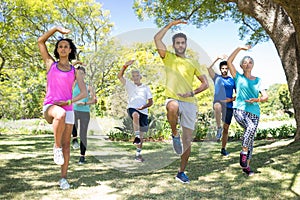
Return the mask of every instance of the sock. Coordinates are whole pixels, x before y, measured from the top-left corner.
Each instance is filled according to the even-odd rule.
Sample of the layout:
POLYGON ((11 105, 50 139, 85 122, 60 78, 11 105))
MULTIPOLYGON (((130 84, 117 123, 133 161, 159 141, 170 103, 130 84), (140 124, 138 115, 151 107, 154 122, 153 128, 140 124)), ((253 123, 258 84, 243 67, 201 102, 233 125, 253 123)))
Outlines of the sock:
POLYGON ((141 155, 141 151, 142 149, 141 148, 137 148, 136 152, 136 156, 137 156, 141 155))
POLYGON ((135 131, 135 136, 139 138, 140 138, 140 131, 135 131))

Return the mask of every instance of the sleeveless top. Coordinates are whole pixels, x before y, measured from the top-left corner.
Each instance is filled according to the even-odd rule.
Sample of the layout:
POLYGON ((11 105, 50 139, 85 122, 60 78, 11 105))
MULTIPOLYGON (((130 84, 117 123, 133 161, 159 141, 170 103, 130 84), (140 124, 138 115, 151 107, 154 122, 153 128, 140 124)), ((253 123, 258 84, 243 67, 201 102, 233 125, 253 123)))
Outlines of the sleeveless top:
MULTIPOLYGON (((67 71, 63 71, 58 68, 58 63, 54 62, 51 66, 47 74, 47 86, 46 97, 45 97, 43 105, 52 104, 53 104, 58 101, 64 101, 71 100, 72 98, 72 87, 75 80, 76 79, 75 74, 75 69, 71 64, 71 70, 67 71)), ((73 105, 71 104, 72 105, 60 106, 67 111, 72 111, 73 109, 73 105)))

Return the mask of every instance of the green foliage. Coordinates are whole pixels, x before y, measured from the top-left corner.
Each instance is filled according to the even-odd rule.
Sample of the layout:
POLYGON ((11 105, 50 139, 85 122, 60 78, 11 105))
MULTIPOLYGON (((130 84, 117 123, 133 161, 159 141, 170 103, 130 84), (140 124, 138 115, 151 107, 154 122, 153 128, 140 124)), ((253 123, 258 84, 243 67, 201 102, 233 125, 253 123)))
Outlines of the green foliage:
POLYGON ((136 14, 140 20, 144 20, 148 17, 150 18, 154 18, 156 24, 160 27, 164 26, 171 21, 178 19, 182 19, 187 21, 197 27, 202 27, 207 25, 218 20, 225 20, 232 19, 237 23, 241 25, 239 32, 241 39, 245 39, 245 37, 249 36, 248 43, 254 45, 260 42, 267 41, 269 37, 259 23, 253 18, 244 14, 239 12, 236 3, 227 3, 223 1, 215 0, 211 0, 207 1, 201 0, 180 1, 174 0, 161 0, 145 1, 135 0, 134 3, 133 8, 136 14))
POLYGON ((290 125, 283 125, 283 126, 276 128, 258 129, 256 134, 256 138, 259 139, 265 139, 270 137, 276 139, 283 139, 287 138, 294 137, 295 133, 296 133, 296 129, 294 126, 290 125))
POLYGON ((200 141, 204 139, 212 139, 213 137, 215 128, 214 124, 213 110, 210 109, 208 112, 204 113, 199 113, 198 115, 198 119, 196 123, 196 127, 194 131, 195 134, 194 139, 196 141, 200 141))
MULTIPOLYGON (((109 11, 103 10, 101 4, 97 3, 93 0, 68 0, 64 1, 56 0, 16 0, 12 1, 4 0, 0 2, 0 31, 0 75, 0 118, 16 119, 25 118, 37 118, 42 116, 41 112, 43 99, 45 95, 46 78, 45 68, 38 51, 37 42, 38 37, 52 27, 58 25, 71 29, 73 31, 67 37, 72 38, 78 49, 78 58, 85 62, 84 58, 79 58, 79 55, 85 55, 87 61, 91 58, 87 56, 87 52, 97 52, 99 48, 106 40, 104 40, 110 32, 113 25, 109 20, 109 11)), ((53 45, 48 45, 50 55, 53 51, 54 45, 60 35, 61 34, 57 33, 47 41, 53 45)), ((103 63, 95 63, 88 65, 88 73, 91 77, 95 70, 93 67, 103 66, 103 63)), ((107 72, 102 73, 107 74, 107 72)))

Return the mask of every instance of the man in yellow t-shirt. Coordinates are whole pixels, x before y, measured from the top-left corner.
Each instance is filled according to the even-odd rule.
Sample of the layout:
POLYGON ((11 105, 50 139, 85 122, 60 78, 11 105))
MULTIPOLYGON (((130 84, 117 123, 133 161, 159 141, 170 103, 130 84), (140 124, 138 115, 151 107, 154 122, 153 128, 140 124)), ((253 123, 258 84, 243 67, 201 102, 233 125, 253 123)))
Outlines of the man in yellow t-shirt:
POLYGON ((176 179, 183 183, 190 183, 188 176, 184 173, 190 154, 191 150, 192 134, 194 129, 197 116, 197 108, 196 99, 193 95, 200 93, 208 88, 208 82, 206 76, 200 73, 200 66, 198 62, 188 58, 185 55, 187 44, 187 38, 185 34, 181 33, 175 34, 172 39, 175 52, 175 54, 168 52, 166 46, 162 41, 163 38, 168 30, 173 26, 180 24, 186 24, 186 22, 180 20, 176 20, 171 22, 163 28, 155 35, 154 39, 158 52, 164 63, 166 71, 166 92, 165 94, 167 98, 166 102, 167 116, 172 132, 173 147, 175 152, 181 156, 181 161, 179 170, 176 176, 176 179), (199 79, 201 83, 199 87, 194 90, 192 86, 195 75, 199 79), (180 136, 176 128, 178 121, 178 117, 182 128, 182 146, 181 143, 180 136))

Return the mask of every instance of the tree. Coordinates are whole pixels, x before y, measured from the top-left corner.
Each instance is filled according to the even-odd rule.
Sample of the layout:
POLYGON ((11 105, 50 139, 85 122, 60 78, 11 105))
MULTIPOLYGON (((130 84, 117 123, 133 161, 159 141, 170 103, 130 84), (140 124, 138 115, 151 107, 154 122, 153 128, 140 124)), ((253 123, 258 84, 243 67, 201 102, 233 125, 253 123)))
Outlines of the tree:
POLYGON ((240 29, 240 35, 243 40, 247 34, 249 37, 247 42, 254 44, 271 39, 276 48, 284 69, 288 84, 288 86, 295 113, 295 117, 297 129, 295 137, 295 141, 300 141, 300 52, 300 16, 299 14, 300 0, 285 0, 287 1, 274 0, 202 0, 181 1, 175 0, 163 0, 143 1, 135 0, 133 7, 138 17, 142 20, 147 16, 154 17, 158 26, 163 26, 168 22, 175 19, 183 19, 187 20, 192 24, 201 27, 206 25, 219 19, 225 20, 231 19, 238 23, 242 23, 240 29))
MULTIPOLYGON (((40 117, 41 115, 43 97, 44 97, 46 81, 45 76, 45 66, 41 59, 37 46, 37 38, 53 26, 61 25, 72 30, 72 33, 67 36, 73 39, 79 51, 79 56, 83 52, 94 52, 98 51, 99 47, 103 44, 113 25, 109 20, 109 11, 103 10, 101 4, 97 3, 93 0, 16 0, 12 1, 8 0, 1 0, 0 3, 0 97, 0 117, 19 119, 24 118, 40 117)), ((49 38, 49 43, 54 44, 61 35, 56 33, 53 37, 49 38)), ((53 52, 54 45, 49 45, 49 53, 53 52)), ((98 66, 96 62, 94 66, 98 66)), ((89 71, 94 72, 94 70, 89 71)))

